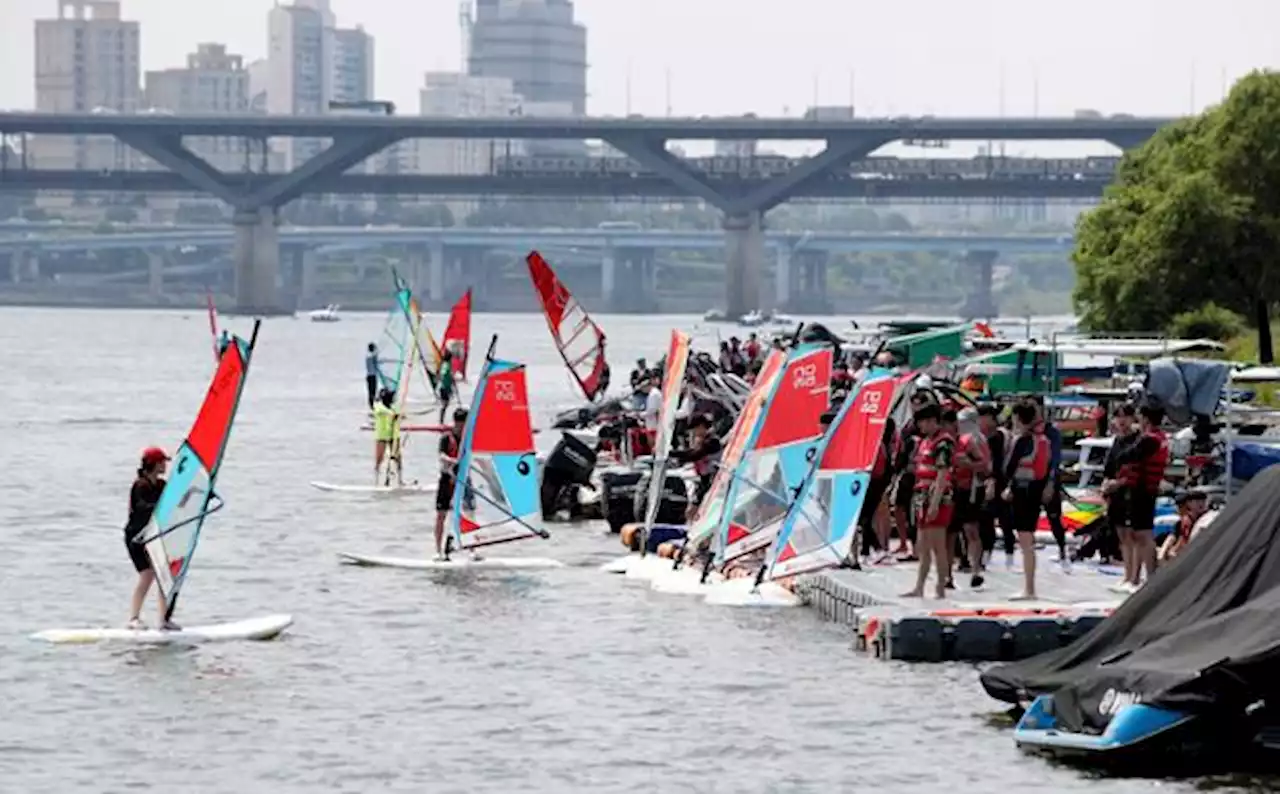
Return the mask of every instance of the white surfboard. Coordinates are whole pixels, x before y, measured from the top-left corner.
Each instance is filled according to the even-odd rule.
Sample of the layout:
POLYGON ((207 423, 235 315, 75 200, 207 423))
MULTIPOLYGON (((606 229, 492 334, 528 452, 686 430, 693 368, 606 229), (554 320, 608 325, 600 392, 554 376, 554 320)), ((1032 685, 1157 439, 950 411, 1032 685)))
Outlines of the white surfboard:
POLYGON ((156 629, 103 628, 57 629, 42 631, 32 635, 32 639, 58 644, 85 644, 105 641, 149 645, 177 645, 239 640, 261 641, 274 639, 293 623, 290 615, 270 615, 233 622, 190 627, 174 631, 164 631, 156 629))
POLYGON ((638 559, 638 555, 633 554, 629 554, 617 558, 600 566, 600 571, 615 574, 625 574, 629 568, 633 559, 638 559))
POLYGON ((654 554, 646 554, 643 558, 636 553, 632 559, 625 573, 626 578, 644 581, 650 581, 654 578, 662 575, 671 570, 673 560, 654 554))
POLYGON ((704 600, 707 604, 723 606, 746 606, 783 608, 803 606, 803 600, 794 593, 772 582, 762 582, 759 588, 754 588, 755 577, 727 579, 708 591, 704 600))
POLYGON ((654 576, 650 582, 650 588, 656 592, 677 595, 706 595, 721 583, 725 581, 723 575, 716 571, 710 571, 705 584, 701 581, 702 577, 701 567, 691 568, 686 566, 676 569, 672 569, 654 576))
POLYGON ((311 486, 322 491, 340 493, 376 495, 430 495, 436 493, 438 487, 434 484, 408 483, 401 485, 376 485, 336 484, 319 481, 311 481, 311 486))
POLYGON ((426 570, 539 569, 564 568, 565 564, 555 559, 536 557, 508 557, 504 558, 486 557, 475 559, 466 553, 455 554, 450 560, 445 561, 428 558, 412 558, 361 554, 342 552, 338 555, 342 563, 352 565, 395 568, 415 570, 426 570))

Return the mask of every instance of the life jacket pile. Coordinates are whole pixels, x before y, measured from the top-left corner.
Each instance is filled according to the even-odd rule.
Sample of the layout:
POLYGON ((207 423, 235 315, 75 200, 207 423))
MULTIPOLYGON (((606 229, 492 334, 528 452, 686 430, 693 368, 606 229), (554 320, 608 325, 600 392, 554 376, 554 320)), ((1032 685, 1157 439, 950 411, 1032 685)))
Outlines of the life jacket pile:
POLYGON ((1157 494, 1169 463, 1170 453, 1167 436, 1158 428, 1153 428, 1143 436, 1156 440, 1157 451, 1144 460, 1124 464, 1117 470, 1117 480, 1122 485, 1152 495, 1157 494))

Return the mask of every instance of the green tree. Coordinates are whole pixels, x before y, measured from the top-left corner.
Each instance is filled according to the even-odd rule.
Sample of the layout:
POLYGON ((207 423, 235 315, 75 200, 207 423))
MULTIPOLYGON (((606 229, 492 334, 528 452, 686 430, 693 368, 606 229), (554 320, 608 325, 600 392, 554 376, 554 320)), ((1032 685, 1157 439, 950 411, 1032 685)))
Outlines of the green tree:
POLYGON ((1280 125, 1280 74, 1257 71, 1238 82, 1223 103, 1201 115, 1163 129, 1146 144, 1126 154, 1115 182, 1098 208, 1079 219, 1073 256, 1078 278, 1074 298, 1084 326, 1097 330, 1147 330, 1168 328, 1174 316, 1212 304, 1257 320, 1262 340, 1270 340, 1268 310, 1280 300, 1280 280, 1273 265, 1280 248, 1280 142, 1274 132, 1280 125))

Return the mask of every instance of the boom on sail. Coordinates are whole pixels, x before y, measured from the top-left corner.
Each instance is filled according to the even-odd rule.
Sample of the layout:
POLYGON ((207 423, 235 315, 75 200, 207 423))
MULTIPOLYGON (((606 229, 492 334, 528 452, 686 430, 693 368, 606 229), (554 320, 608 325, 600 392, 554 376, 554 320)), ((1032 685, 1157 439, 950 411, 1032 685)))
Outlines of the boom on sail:
POLYGON ((166 619, 171 617, 189 570, 205 519, 224 505, 214 489, 240 402, 261 321, 255 321, 250 339, 246 341, 234 336, 220 357, 219 364, 195 421, 175 457, 172 472, 154 510, 151 521, 134 541, 144 545, 151 562, 166 608, 166 619))
POLYGON ((556 275, 545 259, 535 250, 526 256, 528 270, 557 350, 582 393, 589 402, 600 397, 608 387, 608 367, 605 354, 605 335, 556 275))

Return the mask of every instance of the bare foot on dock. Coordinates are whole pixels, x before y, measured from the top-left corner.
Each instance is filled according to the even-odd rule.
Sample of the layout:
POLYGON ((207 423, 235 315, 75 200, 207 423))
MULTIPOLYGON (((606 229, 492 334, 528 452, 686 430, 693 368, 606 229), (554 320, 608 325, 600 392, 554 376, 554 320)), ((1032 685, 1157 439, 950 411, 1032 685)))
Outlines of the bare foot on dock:
POLYGON ((922 590, 914 590, 904 593, 900 594, 900 597, 905 598, 923 598, 923 594, 922 590))
POLYGON ((1009 597, 1009 601, 1031 601, 1038 600, 1037 594, 1031 593, 1027 593, 1023 592, 1014 594, 1009 597))

